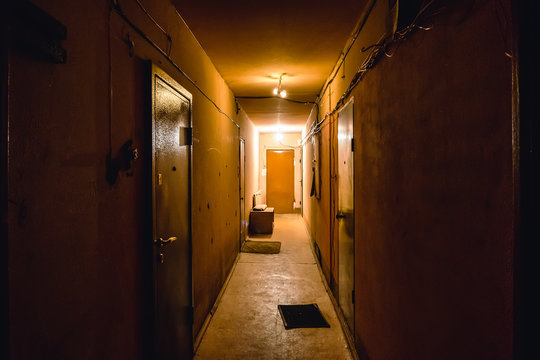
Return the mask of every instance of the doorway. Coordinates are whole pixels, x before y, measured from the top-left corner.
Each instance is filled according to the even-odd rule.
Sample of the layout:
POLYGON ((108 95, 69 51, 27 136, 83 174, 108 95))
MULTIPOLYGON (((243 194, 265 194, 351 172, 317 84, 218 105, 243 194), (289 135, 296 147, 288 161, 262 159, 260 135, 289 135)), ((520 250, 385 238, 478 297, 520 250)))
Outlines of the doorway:
POLYGON ((192 153, 191 126, 191 94, 155 65, 152 66, 152 181, 153 252, 154 330, 154 359, 170 359, 191 358, 193 350, 192 300, 191 235, 191 159, 192 153))
POLYGON ((338 144, 337 162, 338 180, 338 206, 336 217, 338 228, 338 262, 339 266, 338 275, 338 282, 339 303, 350 330, 354 334, 354 186, 354 178, 353 153, 354 149, 353 126, 353 101, 351 100, 338 114, 337 130, 338 144))
POLYGON ((275 213, 294 213, 294 150, 267 150, 266 156, 267 158, 267 187, 266 191, 267 197, 267 205, 274 208, 275 213))

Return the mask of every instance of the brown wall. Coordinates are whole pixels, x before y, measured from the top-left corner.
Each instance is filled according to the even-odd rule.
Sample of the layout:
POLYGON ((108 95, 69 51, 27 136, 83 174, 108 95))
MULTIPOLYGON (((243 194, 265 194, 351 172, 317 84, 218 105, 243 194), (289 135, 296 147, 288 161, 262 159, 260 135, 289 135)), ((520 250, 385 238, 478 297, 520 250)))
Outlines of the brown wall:
MULTIPOLYGON (((350 96, 354 98, 356 147, 355 152, 355 335, 359 353, 373 359, 512 359, 513 275, 513 211, 511 100, 511 61, 504 53, 506 49, 499 30, 495 2, 487 1, 465 11, 459 6, 431 20, 433 30, 416 32, 392 51, 392 58, 384 57, 366 75, 350 96)), ((323 184, 323 199, 304 202, 306 221, 321 250, 323 268, 328 279, 338 275, 328 273, 330 239, 327 215, 320 210, 326 206, 323 184)), ((358 50, 384 35, 386 2, 378 2, 346 63, 345 69, 356 69, 365 54, 358 50)), ((321 115, 331 110, 353 75, 348 73, 342 81, 339 75, 331 86, 333 97, 323 96, 321 115)), ((323 181, 330 171, 323 155, 328 153, 329 133, 322 132, 323 181)), ((509 11, 497 14, 504 20, 509 20, 509 11)))
POLYGON ((331 271, 334 265, 334 261, 331 258, 330 223, 330 202, 331 198, 330 189, 330 175, 329 128, 326 124, 315 136, 319 138, 320 142, 319 160, 320 164, 320 197, 318 200, 316 195, 310 196, 313 177, 312 166, 312 162, 314 154, 314 148, 311 137, 304 146, 303 153, 305 154, 304 163, 304 201, 303 216, 312 239, 316 244, 320 251, 321 261, 321 266, 331 288, 334 288, 334 284, 336 279, 336 273, 331 271))
MULTIPOLYGON (((11 49, 9 56, 9 155, 8 192, 10 342, 12 359, 54 358, 93 359, 104 358, 141 359, 145 340, 144 300, 148 289, 143 287, 144 274, 143 265, 150 254, 143 254, 143 243, 153 240, 144 236, 149 218, 148 207, 143 201, 150 190, 145 181, 144 165, 151 153, 145 142, 149 121, 145 116, 145 61, 149 59, 161 67, 193 94, 193 122, 194 126, 192 203, 193 208, 193 275, 195 318, 195 333, 199 330, 225 279, 238 251, 239 224, 238 177, 238 128, 207 101, 191 84, 114 12, 110 16, 110 55, 108 49, 108 33, 109 1, 40 1, 36 4, 66 25, 69 37, 63 44, 69 54, 67 64, 57 65, 40 61, 11 49), (124 142, 131 139, 140 152, 140 159, 134 163, 133 174, 121 173, 116 183, 111 186, 104 178, 110 137, 114 157, 124 142), (112 104, 109 129, 109 54, 111 58, 112 104), (127 33, 134 42, 133 57, 126 44, 127 33)), ((167 1, 144 1, 147 10, 172 36, 171 56, 230 117, 235 116, 234 96, 174 8, 167 1)), ((132 1, 120 1, 125 13, 164 50, 168 41, 132 1)))

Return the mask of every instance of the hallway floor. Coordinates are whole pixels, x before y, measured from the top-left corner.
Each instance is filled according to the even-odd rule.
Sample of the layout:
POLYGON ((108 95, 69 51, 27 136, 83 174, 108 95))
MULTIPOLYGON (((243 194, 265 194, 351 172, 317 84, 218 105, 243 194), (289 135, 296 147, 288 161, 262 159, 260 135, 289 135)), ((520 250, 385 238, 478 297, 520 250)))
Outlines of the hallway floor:
POLYGON ((195 356, 197 360, 212 359, 352 359, 347 343, 329 296, 326 291, 309 243, 309 237, 302 218, 298 215, 276 215, 273 235, 252 237, 251 240, 264 240, 281 241, 281 253, 272 255, 245 253, 241 253, 240 257, 215 313, 203 337, 195 356), (308 304, 317 303, 322 313, 330 325, 330 328, 303 328, 286 330, 278 310, 278 304, 308 304))

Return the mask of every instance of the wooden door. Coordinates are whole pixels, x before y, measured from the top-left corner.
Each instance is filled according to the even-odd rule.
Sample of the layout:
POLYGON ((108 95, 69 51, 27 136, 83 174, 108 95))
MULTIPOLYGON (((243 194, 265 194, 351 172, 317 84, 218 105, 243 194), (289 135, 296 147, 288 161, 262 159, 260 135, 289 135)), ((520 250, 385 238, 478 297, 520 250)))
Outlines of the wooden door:
POLYGON ((294 209, 294 150, 267 150, 267 205, 274 208, 275 213, 293 213, 294 209))
POLYGON ((353 148, 354 144, 353 135, 353 104, 351 100, 338 114, 338 149, 337 160, 338 164, 337 168, 338 172, 338 210, 336 215, 338 227, 338 262, 339 266, 338 275, 338 282, 339 303, 350 329, 354 334, 354 216, 354 196, 353 192, 354 186, 353 148))
POLYGON ((190 197, 191 173, 191 95, 155 65, 152 70, 152 144, 153 150, 152 173, 153 212, 154 304, 154 358, 163 360, 174 359, 191 359, 193 350, 191 260, 191 210, 190 197))

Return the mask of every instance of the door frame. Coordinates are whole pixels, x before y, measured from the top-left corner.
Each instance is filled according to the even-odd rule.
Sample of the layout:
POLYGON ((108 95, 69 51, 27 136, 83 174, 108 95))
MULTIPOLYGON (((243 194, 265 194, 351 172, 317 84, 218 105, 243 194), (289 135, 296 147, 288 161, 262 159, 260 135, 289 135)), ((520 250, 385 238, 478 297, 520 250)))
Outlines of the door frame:
POLYGON ((1 278, 2 287, 4 290, 1 303, 1 315, 2 323, 1 328, 4 334, 2 337, 2 344, 0 352, 0 358, 9 358, 9 349, 10 343, 9 330, 9 275, 8 266, 9 262, 8 251, 9 247, 8 226, 8 208, 9 204, 8 195, 8 178, 9 174, 8 163, 8 133, 9 111, 9 51, 8 26, 5 21, 1 26, 1 32, 0 75, 0 166, 3 175, 0 178, 0 198, 2 208, 0 212, 2 219, 0 227, 0 237, 5 239, 2 243, 0 250, 2 259, 1 263, 3 267, 1 278))
POLYGON ((540 300, 536 289, 537 277, 540 267, 538 262, 540 230, 540 152, 540 127, 538 119, 538 104, 540 100, 538 85, 540 79, 539 58, 536 46, 536 38, 537 16, 540 6, 538 2, 520 0, 512 3, 512 136, 512 147, 514 190, 514 339, 514 358, 518 360, 534 358, 540 354, 537 344, 537 338, 532 330, 537 327, 538 304, 540 300))
MULTIPOLYGON (((148 319, 144 322, 147 326, 144 332, 148 340, 144 350, 145 358, 152 359, 155 353, 155 336, 157 332, 155 328, 155 314, 156 300, 154 294, 155 285, 154 252, 154 239, 156 226, 155 199, 156 176, 155 169, 155 124, 154 107, 155 77, 158 77, 177 91, 189 101, 189 127, 193 129, 193 118, 192 114, 193 102, 193 96, 182 85, 154 63, 148 60, 146 76, 148 83, 147 88, 147 117, 150 121, 148 122, 146 142, 145 147, 151 156, 147 157, 145 164, 148 176, 146 188, 150 190, 146 196, 146 203, 148 207, 149 225, 146 233, 144 250, 146 255, 144 267, 149 274, 144 280, 146 284, 144 287, 148 295, 144 297, 144 301, 147 305, 146 315, 148 319)), ((190 271, 189 278, 190 283, 191 313, 191 333, 190 346, 193 354, 194 344, 193 312, 194 304, 193 277, 193 220, 192 211, 193 207, 192 200, 193 168, 193 145, 191 143, 188 158, 188 167, 189 171, 188 182, 188 204, 189 229, 188 231, 190 271)))

